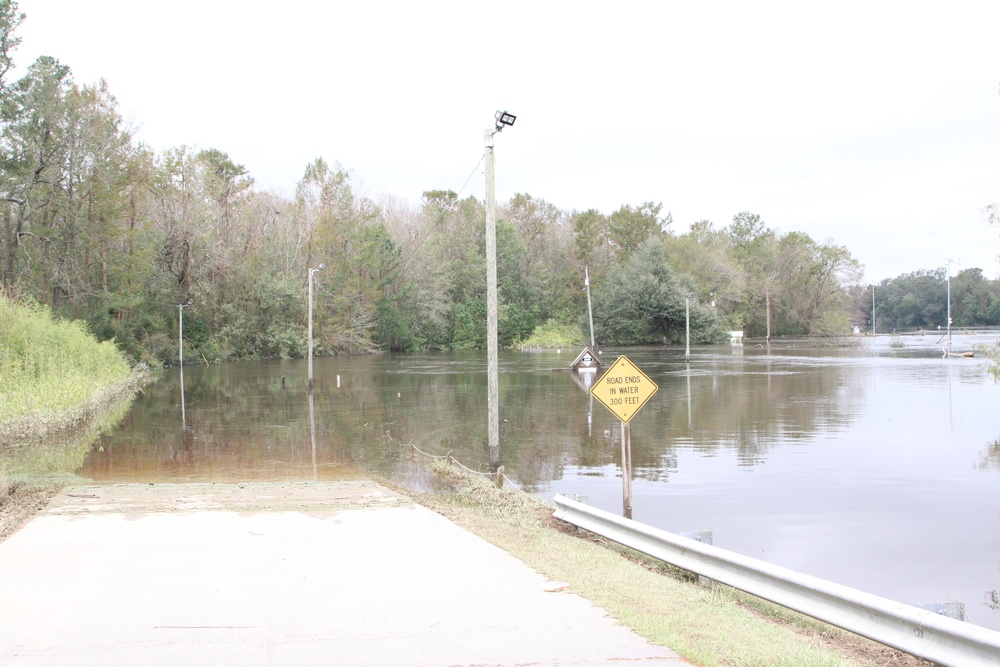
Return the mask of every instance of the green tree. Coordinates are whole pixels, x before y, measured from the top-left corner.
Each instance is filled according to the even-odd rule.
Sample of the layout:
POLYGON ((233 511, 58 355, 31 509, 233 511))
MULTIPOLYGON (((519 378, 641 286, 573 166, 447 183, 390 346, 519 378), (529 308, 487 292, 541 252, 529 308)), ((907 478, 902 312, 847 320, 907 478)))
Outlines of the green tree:
MULTIPOLYGON (((684 340, 686 328, 686 301, 689 279, 675 275, 668 264, 662 241, 654 238, 645 242, 626 260, 618 266, 594 292, 594 324, 596 337, 605 343, 627 345, 664 342, 678 342, 684 340)), ((711 307, 695 301, 691 306, 691 326, 692 340, 696 342, 718 342, 720 332, 717 319, 711 307)))
POLYGON ((781 287, 782 269, 779 252, 777 236, 774 231, 766 227, 758 215, 744 211, 735 215, 727 231, 733 246, 734 259, 742 269, 746 291, 740 300, 740 307, 735 314, 736 324, 746 330, 750 336, 764 334, 769 341, 772 335, 772 307, 781 287))
POLYGON ((731 256, 741 271, 744 290, 730 314, 733 324, 744 328, 751 335, 763 335, 770 339, 773 335, 832 334, 848 332, 852 307, 847 288, 859 280, 861 267, 846 248, 828 243, 820 244, 803 232, 791 232, 781 235, 765 226, 759 216, 745 211, 736 215, 726 232, 730 245, 731 256))
POLYGON ((672 214, 668 212, 665 217, 661 217, 662 204, 649 201, 634 207, 626 204, 610 215, 608 227, 608 236, 610 244, 624 257, 628 256, 647 240, 655 238, 659 239, 668 232, 667 228, 672 222, 672 214))
POLYGON ((877 286, 875 299, 880 331, 904 330, 945 326, 947 315, 946 272, 944 268, 931 271, 919 270, 890 279, 885 279, 877 286))
POLYGON ((609 218, 593 208, 582 212, 574 213, 571 217, 571 222, 574 238, 573 250, 574 256, 577 260, 591 266, 596 266, 607 260, 611 256, 610 244, 608 239, 609 223, 609 218), (600 252, 602 257, 596 256, 600 252))
POLYGON ((7 75, 14 66, 13 53, 20 44, 22 39, 14 33, 26 17, 24 13, 18 12, 18 4, 12 0, 0 0, 0 97, 6 89, 7 75))
POLYGON ((861 274, 861 267, 845 247, 818 243, 802 232, 790 232, 780 237, 778 249, 783 283, 780 287, 777 318, 779 334, 803 334, 822 335, 841 334, 850 331, 850 308, 846 287, 855 284, 861 274))
POLYGON ((539 322, 539 293, 526 270, 528 252, 519 238, 513 225, 500 221, 497 225, 498 287, 498 344, 503 347, 508 347, 528 338, 539 322))
POLYGON ((370 200, 356 197, 351 187, 349 173, 338 165, 330 166, 322 159, 318 159, 308 167, 297 189, 296 213, 302 222, 306 244, 304 258, 303 277, 309 268, 323 262, 327 267, 320 277, 322 288, 317 296, 316 327, 320 348, 333 353, 373 352, 377 350, 378 311, 384 285, 376 274, 384 270, 382 251, 392 254, 391 241, 384 229, 373 232, 371 228, 383 225, 381 212, 370 200))
POLYGON ((242 208, 240 198, 250 192, 254 182, 243 165, 234 163, 227 153, 217 149, 207 149, 199 152, 196 157, 202 168, 206 195, 216 205, 217 209, 213 216, 216 228, 216 236, 227 246, 232 245, 234 218, 242 208))
POLYGON ((449 347, 450 340, 452 304, 450 298, 452 276, 448 268, 448 257, 445 245, 446 237, 438 231, 450 225, 449 217, 455 215, 458 204, 457 196, 452 190, 425 191, 423 207, 414 213, 406 209, 390 209, 386 211, 386 227, 399 253, 398 272, 392 303, 383 305, 379 316, 382 328, 381 341, 389 341, 389 347, 404 350, 449 347))
POLYGON ((4 199, 9 205, 5 214, 4 283, 11 284, 17 273, 20 285, 43 302, 56 301, 62 293, 54 253, 61 222, 64 202, 60 192, 67 147, 67 97, 73 86, 69 68, 52 58, 43 56, 30 66, 26 75, 15 83, 4 97, 0 115, 3 125, 3 179, 4 199))
POLYGON ((951 281, 951 298, 953 322, 957 326, 975 326, 1000 324, 1000 320, 996 319, 997 307, 1000 302, 1000 281, 989 281, 979 267, 961 270, 951 281))
POLYGON ((572 301, 581 290, 573 285, 576 272, 575 263, 568 262, 572 237, 567 217, 559 209, 550 203, 527 194, 518 193, 513 197, 503 211, 502 218, 510 221, 523 252, 518 279, 522 279, 532 294, 533 308, 539 320, 546 320, 558 314, 565 318, 569 316, 561 305, 572 301))
POLYGON ((689 232, 678 236, 668 236, 664 242, 669 263, 677 272, 688 275, 692 279, 694 292, 700 301, 712 305, 721 318, 727 321, 727 327, 743 326, 735 312, 739 312, 746 289, 746 277, 735 261, 730 237, 723 231, 715 230, 711 221, 703 220, 692 224, 689 232))

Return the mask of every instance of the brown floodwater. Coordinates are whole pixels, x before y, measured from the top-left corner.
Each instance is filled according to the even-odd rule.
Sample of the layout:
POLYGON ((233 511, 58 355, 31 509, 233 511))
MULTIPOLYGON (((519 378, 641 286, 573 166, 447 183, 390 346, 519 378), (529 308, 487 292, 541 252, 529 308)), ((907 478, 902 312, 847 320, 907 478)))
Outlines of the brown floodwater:
MULTIPOLYGON (((715 545, 905 603, 962 601, 972 622, 999 630, 1000 548, 1000 391, 980 358, 942 358, 937 333, 901 339, 868 338, 847 347, 824 347, 809 341, 783 341, 769 347, 696 346, 687 365, 683 348, 636 348, 602 351, 608 365, 623 352, 660 387, 632 422, 633 519, 671 531, 712 530, 715 545)), ((433 484, 408 444, 435 456, 449 453, 473 469, 488 470, 485 353, 450 352, 317 359, 311 409, 304 361, 288 360, 185 367, 182 405, 179 369, 170 370, 138 396, 122 424, 93 444, 78 474, 108 482, 142 481, 329 480, 379 473, 419 491, 433 484)), ((509 479, 543 499, 560 492, 613 512, 622 512, 619 428, 613 414, 588 396, 582 378, 565 369, 579 350, 540 353, 500 352, 501 461, 509 479)), ((995 334, 954 336, 955 352, 997 341, 995 334)))

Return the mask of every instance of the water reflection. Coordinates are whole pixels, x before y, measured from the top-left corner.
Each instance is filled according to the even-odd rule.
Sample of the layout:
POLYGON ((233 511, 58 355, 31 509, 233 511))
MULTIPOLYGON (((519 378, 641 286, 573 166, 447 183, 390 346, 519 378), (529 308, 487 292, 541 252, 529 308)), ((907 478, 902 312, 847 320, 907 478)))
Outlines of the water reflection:
POLYGON ((977 465, 980 469, 987 469, 991 468, 1000 470, 1000 438, 998 438, 988 444, 986 449, 977 465))
MULTIPOLYGON (((720 546, 905 602, 962 599, 974 621, 997 628, 1000 615, 983 602, 983 591, 1000 589, 1000 503, 995 492, 1000 476, 1000 441, 994 416, 1000 393, 978 359, 942 359, 932 340, 907 340, 903 349, 890 348, 888 338, 854 348, 818 348, 811 342, 782 341, 767 348, 696 347, 688 364, 681 349, 628 349, 628 355, 660 388, 631 423, 634 518, 671 531, 712 529, 720 546)), ((488 471, 485 358, 474 352, 457 352, 316 360, 314 395, 308 395, 304 362, 287 360, 186 368, 183 399, 177 372, 169 372, 137 398, 121 428, 103 437, 88 454, 80 473, 105 481, 327 479, 373 472, 423 487, 431 483, 404 443, 438 456, 450 452, 468 466, 488 471)), ((587 497, 592 504, 618 513, 622 505, 621 424, 602 406, 594 407, 585 376, 566 370, 571 359, 554 353, 500 354, 501 465, 522 487, 543 497, 558 493, 587 497)))

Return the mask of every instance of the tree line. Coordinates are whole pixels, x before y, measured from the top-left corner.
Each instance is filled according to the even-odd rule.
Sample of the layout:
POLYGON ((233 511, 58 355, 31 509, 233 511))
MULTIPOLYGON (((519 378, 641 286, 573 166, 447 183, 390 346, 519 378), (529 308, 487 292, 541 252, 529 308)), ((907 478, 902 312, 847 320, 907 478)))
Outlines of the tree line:
POLYGON ((920 270, 882 281, 874 286, 859 286, 854 289, 856 308, 855 320, 870 327, 873 307, 877 332, 908 331, 916 329, 928 329, 947 326, 949 301, 953 326, 971 327, 1000 325, 1000 280, 989 280, 980 268, 963 269, 950 278, 945 267, 933 270, 920 270))
MULTIPOLYGON (((23 17, 12 0, 0 0, 0 281, 7 296, 44 304, 59 316, 83 320, 100 340, 113 340, 132 359, 160 365, 176 360, 178 305, 190 303, 184 312, 186 356, 211 360, 295 356, 304 354, 309 270, 325 264, 316 274, 314 327, 317 354, 485 347, 486 338, 485 212, 482 200, 446 189, 428 189, 418 204, 359 195, 346 168, 320 157, 306 166, 292 197, 262 190, 245 167, 221 149, 178 146, 158 153, 133 138, 106 83, 77 84, 68 66, 49 56, 39 57, 16 82, 7 80, 19 40, 15 32, 23 17)), ((861 267, 845 246, 817 242, 802 232, 778 233, 755 214, 740 211, 725 228, 701 220, 679 235, 662 203, 625 204, 613 212, 564 210, 541 198, 521 192, 499 206, 497 221, 500 345, 527 341, 539 326, 561 326, 586 341, 587 305, 582 276, 588 268, 593 288, 595 337, 604 345, 682 341, 688 312, 694 342, 719 341, 729 329, 742 329, 750 336, 842 334, 865 315, 859 304, 861 267)), ((875 298, 892 299, 888 284, 875 298)))

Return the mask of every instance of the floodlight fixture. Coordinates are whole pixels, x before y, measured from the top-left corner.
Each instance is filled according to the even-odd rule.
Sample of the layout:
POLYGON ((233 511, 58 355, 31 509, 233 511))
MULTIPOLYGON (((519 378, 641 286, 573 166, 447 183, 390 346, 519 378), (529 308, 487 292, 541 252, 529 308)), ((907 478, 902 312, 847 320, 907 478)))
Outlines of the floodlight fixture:
POLYGON ((516 119, 516 116, 505 111, 497 111, 495 115, 496 124, 495 126, 497 132, 501 132, 504 126, 513 126, 516 119))

